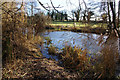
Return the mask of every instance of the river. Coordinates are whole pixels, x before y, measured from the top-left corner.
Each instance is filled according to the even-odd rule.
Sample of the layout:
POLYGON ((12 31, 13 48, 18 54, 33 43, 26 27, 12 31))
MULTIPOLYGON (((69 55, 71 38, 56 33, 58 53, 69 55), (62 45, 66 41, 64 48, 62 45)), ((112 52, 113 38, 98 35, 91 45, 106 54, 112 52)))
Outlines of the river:
MULTIPOLYGON (((102 43, 104 43, 107 37, 108 36, 105 36, 101 37, 101 35, 89 33, 82 33, 67 31, 45 31, 40 35, 43 36, 45 39, 45 37, 49 37, 51 41, 51 44, 57 48, 59 50, 60 50, 67 45, 68 47, 69 45, 73 47, 75 46, 79 48, 86 49, 87 49, 88 53, 91 55, 94 53, 96 53, 100 51, 103 46, 102 43), (99 46, 99 43, 101 38, 103 39, 101 44, 99 46)), ((44 44, 41 53, 42 51, 43 56, 47 58, 51 58, 57 60, 58 62, 58 58, 57 56, 49 55, 48 51, 48 47, 46 47, 51 45, 44 44)), ((45 42, 47 41, 45 40, 44 40, 45 42)))

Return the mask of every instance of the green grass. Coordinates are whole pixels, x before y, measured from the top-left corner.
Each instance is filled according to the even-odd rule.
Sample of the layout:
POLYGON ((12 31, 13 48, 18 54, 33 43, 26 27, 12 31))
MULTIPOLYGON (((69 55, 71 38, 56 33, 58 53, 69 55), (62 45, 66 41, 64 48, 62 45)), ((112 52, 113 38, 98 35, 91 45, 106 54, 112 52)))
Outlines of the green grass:
MULTIPOLYGON (((69 22, 65 21, 65 22, 53 21, 51 24, 51 25, 56 26, 69 26, 73 27, 74 26, 74 22, 69 22)), ((85 26, 86 25, 79 22, 75 22, 77 27, 81 26, 85 26)))
MULTIPOLYGON (((89 26, 92 28, 100 27, 105 28, 107 27, 107 24, 103 23, 91 23, 87 24, 80 22, 75 22, 76 24, 76 28, 84 27, 89 26)), ((69 22, 71 21, 67 22, 69 21, 60 22, 62 21, 54 21, 49 25, 56 26, 67 26, 74 27, 74 22, 69 22)))

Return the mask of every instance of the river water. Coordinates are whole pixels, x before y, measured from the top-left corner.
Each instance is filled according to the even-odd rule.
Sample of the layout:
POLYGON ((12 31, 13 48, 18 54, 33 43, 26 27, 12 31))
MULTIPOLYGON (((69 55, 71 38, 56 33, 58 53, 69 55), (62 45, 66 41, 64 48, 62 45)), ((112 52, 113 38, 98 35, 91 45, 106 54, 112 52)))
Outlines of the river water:
MULTIPOLYGON (((91 56, 91 54, 99 52, 103 46, 102 47, 102 43, 104 43, 107 37, 108 36, 102 36, 101 38, 101 35, 89 33, 80 33, 68 31, 52 31, 48 32, 50 31, 46 31, 41 34, 45 39, 45 37, 49 37, 51 40, 51 44, 57 48, 59 50, 60 50, 67 45, 68 47, 69 45, 73 47, 75 46, 79 48, 86 49, 87 49, 88 52, 91 56), (102 42, 99 46, 99 43, 102 38, 102 42)), ((42 52, 43 56, 47 58, 51 58, 57 60, 58 60, 58 57, 56 56, 50 55, 48 54, 48 50, 47 46, 51 46, 50 45, 44 44, 44 45, 41 52, 42 52)), ((45 41, 46 43, 46 40, 45 41)))

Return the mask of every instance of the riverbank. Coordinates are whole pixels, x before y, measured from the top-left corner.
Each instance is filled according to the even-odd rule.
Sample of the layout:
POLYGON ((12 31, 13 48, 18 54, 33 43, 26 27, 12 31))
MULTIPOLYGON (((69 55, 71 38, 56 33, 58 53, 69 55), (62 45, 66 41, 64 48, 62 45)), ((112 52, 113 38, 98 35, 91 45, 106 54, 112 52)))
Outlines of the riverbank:
POLYGON ((42 55, 39 48, 37 48, 36 44, 38 44, 38 42, 39 41, 40 44, 42 40, 41 39, 39 40, 36 41, 35 39, 30 39, 32 40, 27 40, 25 41, 23 46, 18 46, 18 48, 24 48, 20 55, 24 55, 20 58, 15 59, 10 63, 6 63, 4 67, 3 65, 3 69, 2 74, 3 80, 10 79, 19 79, 23 80, 30 79, 30 80, 34 79, 38 80, 43 79, 47 79, 51 80, 56 79, 78 79, 83 77, 88 78, 85 76, 88 76, 87 73, 84 76, 78 72, 74 71, 76 72, 71 72, 71 71, 64 68, 65 67, 60 66, 59 62, 56 61, 51 59, 48 59, 42 56, 42 55))
POLYGON ((70 31, 84 33, 90 33, 101 34, 105 34, 107 30, 106 29, 101 27, 97 27, 93 28, 88 26, 86 27, 78 27, 64 26, 53 26, 49 25, 48 27, 47 25, 45 29, 50 30, 52 30, 61 31, 59 30, 64 31, 70 31))
MULTIPOLYGON (((51 80, 56 79, 89 79, 87 78, 92 79, 101 79, 102 73, 101 73, 97 71, 94 72, 93 67, 95 70, 94 65, 92 68, 90 67, 92 69, 88 69, 81 71, 75 71, 68 69, 67 69, 63 66, 59 64, 60 63, 52 59, 48 59, 42 56, 41 50, 37 47, 38 43, 41 47, 43 42, 41 37, 39 36, 35 36, 36 38, 28 40, 25 41, 23 46, 18 46, 18 48, 22 47, 23 49, 21 53, 25 54, 24 55, 24 57, 14 60, 13 63, 10 63, 6 64, 6 67, 3 67, 3 80, 8 79, 20 79, 24 80, 29 79, 34 79, 38 80, 43 79, 47 79, 51 80)), ((81 59, 82 54, 80 57, 80 59, 90 60, 89 61, 92 59, 87 59, 83 56, 81 59)), ((70 52, 69 53, 73 52, 74 50, 75 49, 68 49, 67 51, 69 50, 70 52)), ((69 57, 68 60, 72 59, 73 61, 73 58, 69 57)), ((101 65, 96 68, 100 69, 102 68, 99 68, 101 65)), ((81 65, 78 65, 78 69, 79 67, 81 65)), ((89 68, 89 66, 87 67, 85 68, 89 68)), ((68 55, 65 56, 68 57, 68 55)), ((78 51, 79 52, 82 50, 78 51)), ((75 60, 76 62, 76 57, 75 60)), ((76 48, 75 51, 76 50, 77 50, 76 48)), ((74 64, 74 61, 73 62, 74 64)))

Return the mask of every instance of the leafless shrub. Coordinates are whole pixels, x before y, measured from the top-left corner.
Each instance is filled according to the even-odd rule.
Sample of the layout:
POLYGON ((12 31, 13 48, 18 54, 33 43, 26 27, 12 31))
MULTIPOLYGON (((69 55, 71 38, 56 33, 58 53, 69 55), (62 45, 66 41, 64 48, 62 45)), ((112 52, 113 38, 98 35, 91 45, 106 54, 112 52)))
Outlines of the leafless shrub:
POLYGON ((28 52, 27 47, 29 47, 24 45, 29 43, 25 43, 28 41, 29 42, 28 40, 32 40, 34 42, 33 44, 38 42, 38 43, 42 41, 42 39, 37 39, 39 38, 38 35, 36 39, 36 35, 32 32, 35 31, 36 33, 36 34, 42 30, 44 29, 45 25, 47 25, 49 23, 50 19, 47 15, 46 17, 43 13, 41 13, 38 15, 33 16, 31 17, 27 17, 29 16, 25 13, 24 4, 25 3, 18 4, 14 2, 4 2, 2 6, 2 32, 3 36, 2 34, 3 43, 2 41, 3 47, 3 63, 9 61, 13 60, 19 57, 23 58, 21 54, 25 55, 26 52, 28 52), (29 20, 31 20, 32 24, 29 23, 29 20), (18 8, 18 6, 19 5, 22 7, 18 8))

